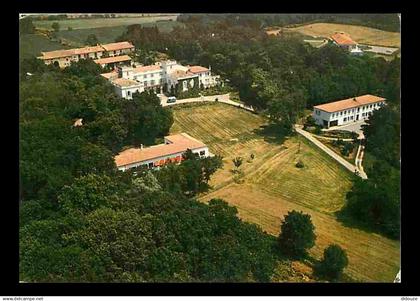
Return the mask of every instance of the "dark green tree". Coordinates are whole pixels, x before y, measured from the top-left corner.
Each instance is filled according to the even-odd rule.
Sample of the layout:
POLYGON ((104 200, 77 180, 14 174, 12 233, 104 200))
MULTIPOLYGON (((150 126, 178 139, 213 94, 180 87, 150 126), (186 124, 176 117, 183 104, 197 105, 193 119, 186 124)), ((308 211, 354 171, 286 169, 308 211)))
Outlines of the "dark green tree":
POLYGON ((316 236, 314 232, 315 227, 312 223, 310 215, 299 212, 294 210, 288 212, 283 221, 281 227, 281 231, 278 239, 280 248, 282 252, 286 254, 295 258, 301 258, 307 255, 307 249, 313 247, 315 243, 316 236))
POLYGON ((348 259, 345 251, 338 245, 332 244, 327 247, 324 251, 323 257, 321 261, 315 266, 315 272, 319 277, 328 279, 329 280, 339 280, 342 274, 344 269, 348 264, 348 259))

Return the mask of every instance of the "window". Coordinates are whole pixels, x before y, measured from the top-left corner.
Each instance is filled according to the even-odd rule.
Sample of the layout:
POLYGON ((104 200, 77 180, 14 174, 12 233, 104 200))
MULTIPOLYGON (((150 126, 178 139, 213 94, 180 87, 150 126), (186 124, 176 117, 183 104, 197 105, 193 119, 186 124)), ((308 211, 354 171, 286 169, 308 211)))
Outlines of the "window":
POLYGON ((156 83, 155 82, 154 80, 151 80, 151 84, 152 86, 156 83))
POLYGON ((346 116, 343 120, 345 123, 347 121, 347 117, 346 116))
POLYGON ((361 111, 360 110, 360 106, 358 109, 357 107, 357 112, 361 111))
POLYGON ((148 165, 149 168, 152 168, 153 166, 153 162, 150 162, 148 165))
POLYGON ((143 75, 144 80, 146 77, 147 79, 147 75, 143 75))
POLYGON ((127 95, 130 96, 131 94, 131 92, 129 91, 127 91, 127 95))
POLYGON ((343 114, 343 112, 340 112, 340 116, 344 115, 343 114))
POLYGON ((202 151, 201 150, 199 154, 201 155, 199 156, 204 156, 205 155, 205 151, 203 150, 202 151))

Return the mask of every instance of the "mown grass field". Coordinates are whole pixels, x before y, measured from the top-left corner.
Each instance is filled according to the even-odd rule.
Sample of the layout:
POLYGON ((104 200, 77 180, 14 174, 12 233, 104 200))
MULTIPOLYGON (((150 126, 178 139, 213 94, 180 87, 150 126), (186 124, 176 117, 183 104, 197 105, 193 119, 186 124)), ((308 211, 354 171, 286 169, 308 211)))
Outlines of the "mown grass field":
POLYGON ((375 45, 390 47, 400 47, 400 33, 393 32, 389 32, 381 30, 368 27, 352 25, 328 23, 315 23, 313 24, 305 25, 292 28, 283 28, 284 32, 298 32, 307 35, 315 37, 330 37, 336 31, 341 31, 346 33, 350 35, 352 39, 360 44, 375 45))
POLYGON ((155 22, 161 20, 176 20, 177 15, 169 15, 167 16, 158 16, 136 17, 107 18, 78 19, 51 20, 45 20, 33 21, 34 25, 38 28, 51 29, 54 22, 58 22, 60 25, 60 30, 67 30, 68 27, 72 27, 74 29, 100 28, 104 27, 127 26, 133 24, 139 24, 155 22))
POLYGON ((283 142, 261 133, 261 127, 267 123, 263 117, 223 104, 207 104, 198 106, 174 107, 174 125, 171 130, 172 133, 185 132, 205 142, 212 153, 224 156, 224 167, 213 176, 211 183, 213 190, 199 198, 206 202, 213 198, 222 198, 238 208, 239 216, 245 220, 259 225, 270 234, 278 235, 282 218, 290 210, 300 210, 310 214, 316 229, 317 238, 316 245, 309 253, 316 259, 321 258, 323 249, 331 243, 339 243, 347 252, 350 262, 345 271, 346 275, 357 281, 370 282, 392 282, 399 269, 400 248, 399 242, 388 239, 380 235, 344 226, 336 218, 334 213, 344 205, 346 192, 350 189, 352 175, 314 146, 299 136, 289 137, 283 142), (232 158, 242 156, 245 160, 240 168, 244 174, 241 185, 234 181, 232 171, 233 167, 232 158), (301 169, 294 167, 298 159, 304 161, 305 167, 301 169), (254 160, 249 160, 252 152, 255 156, 254 160))

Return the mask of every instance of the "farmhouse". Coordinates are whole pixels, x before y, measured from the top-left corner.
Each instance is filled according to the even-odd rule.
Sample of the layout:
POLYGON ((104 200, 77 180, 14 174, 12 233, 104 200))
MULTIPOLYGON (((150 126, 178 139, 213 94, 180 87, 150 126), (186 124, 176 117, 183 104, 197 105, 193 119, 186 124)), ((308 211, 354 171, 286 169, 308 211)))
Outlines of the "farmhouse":
POLYGON ((350 54, 355 55, 363 55, 363 51, 359 48, 357 43, 351 39, 351 37, 347 34, 343 32, 337 32, 331 36, 331 40, 332 40, 334 44, 348 51, 350 54))
POLYGON ((123 151, 114 158, 118 169, 124 171, 131 168, 142 166, 149 168, 153 168, 162 166, 168 163, 180 163, 183 159, 183 154, 189 149, 194 153, 198 154, 200 158, 208 157, 210 154, 207 146, 202 142, 185 133, 173 135, 163 137, 165 143, 149 147, 131 148, 123 151))
POLYGON ((161 94, 164 90, 168 91, 179 86, 182 92, 194 88, 198 88, 202 87, 207 88, 214 86, 218 83, 219 77, 211 75, 211 69, 199 66, 184 66, 179 64, 175 61, 165 60, 152 65, 135 67, 131 66, 118 66, 111 72, 100 75, 110 81, 114 86, 116 94, 123 98, 132 99, 133 92, 142 92, 147 89, 152 89, 161 94), (128 85, 121 85, 121 81, 127 84, 128 85), (125 79, 130 81, 123 81, 120 79, 125 79))
POLYGON ((45 52, 41 52, 42 56, 37 58, 43 60, 45 64, 58 64, 59 67, 62 68, 69 66, 73 62, 77 62, 81 59, 85 59, 90 58, 95 60, 99 59, 103 56, 106 55, 111 57, 130 53, 134 51, 135 47, 130 43, 125 41, 125 42, 106 44, 93 46, 89 46, 81 48, 70 49, 66 50, 60 50, 45 52))
POLYGON ((365 95, 328 103, 314 106, 313 112, 313 116, 317 124, 327 128, 334 126, 348 124, 348 123, 366 119, 373 114, 374 110, 378 109, 384 105, 385 105, 385 98, 367 94, 365 95))

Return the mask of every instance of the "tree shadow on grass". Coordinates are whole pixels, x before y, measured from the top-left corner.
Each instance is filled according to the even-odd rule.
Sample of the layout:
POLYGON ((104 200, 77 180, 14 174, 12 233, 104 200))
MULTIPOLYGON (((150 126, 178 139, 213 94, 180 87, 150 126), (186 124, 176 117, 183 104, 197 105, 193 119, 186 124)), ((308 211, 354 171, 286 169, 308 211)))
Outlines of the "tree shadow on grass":
POLYGON ((263 137, 264 141, 268 142, 269 143, 280 144, 284 144, 283 143, 287 137, 291 135, 290 131, 289 131, 278 125, 274 124, 270 124, 266 125, 263 125, 258 128, 253 130, 253 134, 254 133, 262 137, 263 137))
POLYGON ((378 234, 383 236, 389 239, 395 240, 399 240, 399 237, 396 237, 389 233, 365 222, 359 221, 354 218, 348 214, 345 210, 341 209, 343 210, 337 211, 333 214, 339 222, 345 227, 357 229, 371 234, 378 234))

